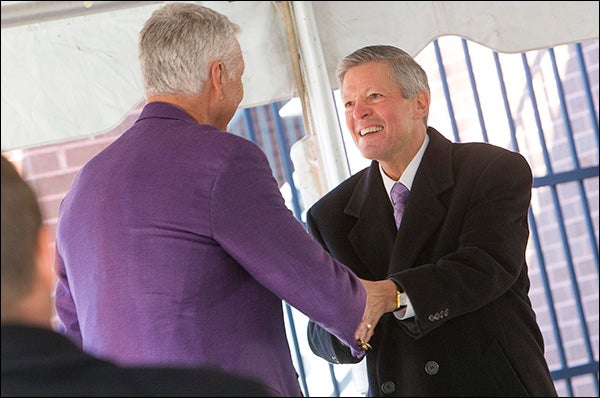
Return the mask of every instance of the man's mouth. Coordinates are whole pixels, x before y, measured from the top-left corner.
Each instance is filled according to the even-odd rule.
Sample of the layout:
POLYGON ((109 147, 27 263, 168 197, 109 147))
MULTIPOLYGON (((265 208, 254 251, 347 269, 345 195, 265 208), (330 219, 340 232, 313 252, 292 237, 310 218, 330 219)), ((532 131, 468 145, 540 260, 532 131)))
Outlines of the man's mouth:
POLYGON ((371 127, 368 127, 360 130, 359 133, 361 136, 365 136, 365 135, 383 130, 383 127, 379 126, 375 126, 371 127))

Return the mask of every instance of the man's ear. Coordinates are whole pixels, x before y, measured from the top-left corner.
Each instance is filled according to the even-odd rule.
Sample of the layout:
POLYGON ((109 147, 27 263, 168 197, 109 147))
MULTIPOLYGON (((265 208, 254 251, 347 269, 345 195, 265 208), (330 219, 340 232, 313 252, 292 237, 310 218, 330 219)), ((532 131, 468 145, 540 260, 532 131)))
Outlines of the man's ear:
POLYGON ((211 66, 210 70, 211 76, 211 81, 212 87, 218 100, 222 100, 224 98, 223 91, 223 84, 225 77, 225 73, 224 64, 220 61, 215 61, 211 66))
POLYGON ((416 104, 415 109, 417 113, 415 116, 416 119, 420 119, 424 117, 429 112, 430 100, 430 96, 424 89, 417 94, 416 99, 416 104))

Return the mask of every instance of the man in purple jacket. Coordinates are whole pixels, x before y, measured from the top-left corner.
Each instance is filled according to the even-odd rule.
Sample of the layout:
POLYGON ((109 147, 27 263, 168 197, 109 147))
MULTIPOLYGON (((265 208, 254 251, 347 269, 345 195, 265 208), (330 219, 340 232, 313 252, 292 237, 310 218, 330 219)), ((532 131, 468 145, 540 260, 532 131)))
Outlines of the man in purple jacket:
POLYGON ((56 240, 56 265, 59 281, 55 297, 60 330, 90 353, 125 364, 210 365, 261 379, 275 395, 294 396, 302 395, 285 333, 282 305, 283 299, 343 341, 358 358, 364 355, 356 341, 368 341, 381 314, 395 309, 395 290, 384 288, 385 283, 361 281, 313 240, 286 207, 264 153, 251 142, 224 131, 243 97, 242 74, 245 66, 237 37, 239 27, 217 12, 192 3, 171 3, 152 14, 140 33, 140 57, 148 103, 133 126, 81 168, 60 208, 56 240))
POLYGON ((122 367, 87 354, 65 337, 52 330, 52 318, 54 314, 52 296, 55 285, 55 277, 52 266, 53 258, 49 229, 42 223, 42 214, 35 193, 10 161, 1 155, 1 318, 1 376, 0 385, 2 397, 181 397, 259 397, 272 396, 262 384, 253 379, 207 367, 122 367))

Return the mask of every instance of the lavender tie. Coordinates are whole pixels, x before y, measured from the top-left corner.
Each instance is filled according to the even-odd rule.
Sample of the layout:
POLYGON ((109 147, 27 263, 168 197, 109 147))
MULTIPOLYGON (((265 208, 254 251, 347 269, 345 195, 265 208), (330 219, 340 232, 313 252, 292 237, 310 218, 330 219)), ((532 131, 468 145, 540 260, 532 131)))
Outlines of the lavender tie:
POLYGON ((391 190, 391 197, 394 209, 394 217, 396 222, 396 226, 399 228, 405 205, 408 199, 408 196, 410 192, 406 186, 400 182, 396 182, 393 186, 391 190))

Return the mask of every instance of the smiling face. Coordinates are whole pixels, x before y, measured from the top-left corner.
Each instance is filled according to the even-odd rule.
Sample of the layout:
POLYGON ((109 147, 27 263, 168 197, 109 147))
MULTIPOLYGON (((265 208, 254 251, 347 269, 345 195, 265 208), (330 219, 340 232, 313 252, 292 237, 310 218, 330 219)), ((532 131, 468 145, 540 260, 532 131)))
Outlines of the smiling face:
POLYGON ((427 114, 429 106, 429 95, 424 91, 409 99, 403 97, 400 86, 389 77, 389 68, 386 62, 368 62, 350 68, 345 74, 342 86, 342 99, 344 104, 346 123, 356 145, 363 157, 379 161, 388 176, 398 179, 423 142, 426 132, 424 118, 427 114))

